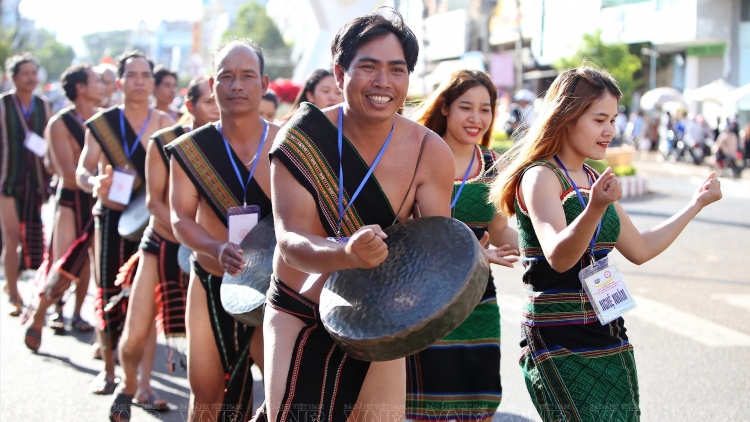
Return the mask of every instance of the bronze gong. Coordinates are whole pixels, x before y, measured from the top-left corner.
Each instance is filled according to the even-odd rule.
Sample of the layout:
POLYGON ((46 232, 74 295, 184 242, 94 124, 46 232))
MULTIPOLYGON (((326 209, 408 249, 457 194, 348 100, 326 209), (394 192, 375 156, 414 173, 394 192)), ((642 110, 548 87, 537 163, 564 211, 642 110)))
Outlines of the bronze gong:
POLYGON ((136 242, 140 241, 147 226, 151 215, 146 204, 146 193, 144 189, 134 194, 127 206, 121 215, 118 224, 118 233, 124 238, 131 241, 136 242))
POLYGON ((273 256, 276 244, 273 216, 269 215, 261 220, 246 236, 240 244, 246 264, 241 274, 235 277, 225 273, 223 277, 220 292, 221 301, 225 310, 238 321, 249 326, 258 326, 263 324, 263 306, 270 283, 272 271, 273 256))
POLYGON ((192 255, 193 251, 183 244, 180 244, 178 251, 178 264, 181 270, 186 274, 190 274, 191 270, 190 257, 192 255))
POLYGON ((458 327, 470 314, 478 304, 487 285, 489 274, 489 263, 482 248, 472 231, 463 222, 447 217, 426 217, 407 221, 384 229, 389 254, 385 261, 372 270, 356 269, 334 272, 326 282, 320 297, 320 314, 324 326, 339 346, 348 354, 357 359, 371 361, 387 361, 410 355, 426 348, 458 327))

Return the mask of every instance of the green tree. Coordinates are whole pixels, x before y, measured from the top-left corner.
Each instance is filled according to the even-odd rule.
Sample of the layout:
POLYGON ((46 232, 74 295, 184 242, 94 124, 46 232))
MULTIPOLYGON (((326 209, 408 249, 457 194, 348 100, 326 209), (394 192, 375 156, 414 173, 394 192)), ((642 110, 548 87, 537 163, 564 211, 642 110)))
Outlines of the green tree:
POLYGON ((642 67, 641 58, 629 52, 628 45, 623 43, 606 44, 601 39, 601 30, 597 29, 593 34, 584 34, 582 42, 577 51, 572 57, 562 59, 553 64, 557 70, 562 71, 578 67, 584 62, 606 70, 616 79, 623 94, 621 102, 627 106, 631 105, 633 91, 643 83, 642 79, 636 79, 635 75, 642 67))
POLYGON ((105 54, 115 58, 124 52, 128 49, 131 34, 131 30, 118 30, 116 31, 106 31, 87 34, 82 37, 84 44, 88 51, 88 61, 93 64, 98 64, 105 54))
POLYGON ((43 29, 38 29, 35 34, 37 47, 34 52, 39 64, 47 70, 49 80, 58 80, 63 72, 70 66, 76 55, 74 49, 70 46, 57 41, 55 35, 48 31, 43 29))
MULTIPOLYGON (((0 34, 0 71, 5 72, 5 67, 4 69, 6 59, 12 55, 13 51, 10 44, 9 39, 5 37, 5 33, 3 30, 0 34)), ((0 74, 0 86, 3 78, 0 74)))
POLYGON ((76 55, 72 47, 57 41, 55 34, 45 29, 41 28, 35 30, 31 33, 20 33, 14 30, 3 30, 0 34, 0 66, 4 67, 5 60, 12 55, 28 51, 33 54, 39 63, 47 72, 49 80, 57 80, 65 69, 70 66, 76 55))
POLYGON ((279 77, 291 77, 294 66, 290 59, 291 50, 284 40, 276 24, 267 14, 264 6, 260 5, 254 1, 243 4, 239 10, 233 26, 228 29, 223 35, 224 39, 241 38, 248 38, 259 45, 263 50, 265 62, 265 72, 273 80, 279 77))

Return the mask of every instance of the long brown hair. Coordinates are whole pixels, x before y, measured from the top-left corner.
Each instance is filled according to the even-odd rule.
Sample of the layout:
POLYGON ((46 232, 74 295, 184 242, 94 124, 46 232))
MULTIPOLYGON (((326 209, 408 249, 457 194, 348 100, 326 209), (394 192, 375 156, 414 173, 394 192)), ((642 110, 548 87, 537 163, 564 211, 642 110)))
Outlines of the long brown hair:
POLYGON ((299 91, 293 103, 291 108, 287 114, 278 121, 286 123, 289 119, 290 120, 300 106, 302 102, 308 101, 307 96, 308 93, 314 95, 315 89, 321 80, 326 77, 333 77, 333 73, 331 71, 324 69, 316 69, 307 79, 303 87, 299 91))
POLYGON ((475 70, 459 70, 452 73, 449 79, 441 83, 438 87, 428 98, 423 101, 411 115, 411 119, 435 132, 440 136, 444 136, 447 130, 447 117, 442 112, 442 107, 449 109, 454 101, 470 89, 479 86, 483 86, 488 90, 492 113, 492 118, 489 126, 480 143, 482 146, 489 147, 491 143, 492 131, 496 114, 497 90, 487 73, 475 70))
POLYGON ((619 100, 622 94, 616 81, 607 71, 586 66, 565 71, 557 77, 547 92, 540 112, 525 136, 503 155, 498 162, 500 172, 491 187, 489 199, 501 213, 508 217, 515 215, 515 206, 516 188, 524 171, 532 162, 555 155, 560 151, 566 139, 566 128, 577 121, 588 109, 592 104, 599 100, 608 92, 619 100))

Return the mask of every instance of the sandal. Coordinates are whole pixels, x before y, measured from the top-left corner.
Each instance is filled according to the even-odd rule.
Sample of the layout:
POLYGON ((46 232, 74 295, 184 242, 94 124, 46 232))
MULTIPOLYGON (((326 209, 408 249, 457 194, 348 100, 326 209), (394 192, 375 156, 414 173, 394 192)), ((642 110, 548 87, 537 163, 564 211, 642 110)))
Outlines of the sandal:
POLYGON ((99 395, 109 395, 113 394, 116 388, 120 381, 120 378, 115 377, 113 381, 107 381, 103 373, 100 373, 89 385, 89 392, 99 395))
POLYGON ((56 312, 51 314, 49 319, 48 326, 54 330, 56 334, 64 334, 66 330, 65 329, 65 325, 64 318, 61 313, 56 312))
POLYGON ((27 347, 34 352, 37 352, 41 345, 42 334, 41 330, 37 330, 32 327, 30 327, 26 330, 24 342, 27 347))
POLYGON ((70 325, 73 330, 79 332, 89 332, 94 330, 94 327, 87 322, 79 315, 76 315, 71 318, 70 325))
POLYGON ((166 411, 170 410, 169 403, 165 400, 158 398, 154 392, 149 392, 145 399, 136 398, 137 396, 132 399, 132 404, 145 410, 154 411, 166 411))
POLYGON ((109 417, 110 422, 129 422, 131 415, 131 406, 134 395, 125 394, 121 390, 116 392, 114 399, 110 408, 109 417))

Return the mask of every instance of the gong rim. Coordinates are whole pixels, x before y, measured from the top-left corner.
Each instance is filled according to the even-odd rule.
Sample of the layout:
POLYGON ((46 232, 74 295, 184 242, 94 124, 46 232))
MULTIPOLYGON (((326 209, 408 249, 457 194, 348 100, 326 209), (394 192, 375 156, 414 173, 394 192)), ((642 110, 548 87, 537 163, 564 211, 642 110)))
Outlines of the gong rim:
POLYGON ((426 217, 405 222, 385 229, 390 256, 381 265, 371 270, 357 269, 334 272, 325 283, 320 300, 321 318, 325 327, 337 343, 349 354, 359 359, 373 361, 392 360, 418 352, 448 334, 464 321, 480 301, 489 276, 489 263, 473 232, 462 222, 446 217, 426 217), (415 264, 415 256, 420 259, 429 254, 430 264, 415 264), (450 281, 451 274, 468 274, 463 279, 450 281), (440 286, 431 292, 419 290, 436 283, 440 286), (426 235, 430 230, 439 232, 426 235), (391 293, 383 293, 379 289, 387 290, 391 293), (407 247, 417 249, 398 250, 407 247), (378 327, 374 332, 370 327, 378 327))
POLYGON ((120 236, 128 240, 135 241, 140 240, 148 226, 151 216, 146 203, 146 192, 141 192, 133 196, 133 197, 120 216, 118 223, 118 232, 120 236))
POLYGON ((240 244, 246 264, 241 274, 235 277, 225 273, 222 279, 220 294, 222 305, 227 312, 237 320, 248 326, 260 326, 263 321, 263 307, 273 271, 273 256, 276 244, 273 216, 269 215, 261 220, 247 235, 240 244))
POLYGON ((178 251, 178 264, 181 270, 185 273, 190 273, 191 269, 190 258, 193 252, 192 250, 183 244, 180 244, 178 251))

